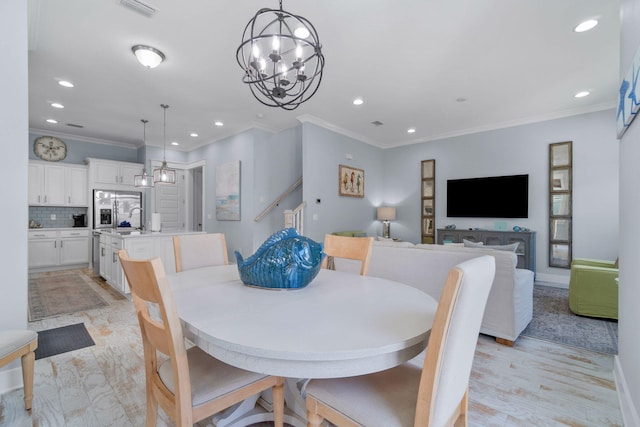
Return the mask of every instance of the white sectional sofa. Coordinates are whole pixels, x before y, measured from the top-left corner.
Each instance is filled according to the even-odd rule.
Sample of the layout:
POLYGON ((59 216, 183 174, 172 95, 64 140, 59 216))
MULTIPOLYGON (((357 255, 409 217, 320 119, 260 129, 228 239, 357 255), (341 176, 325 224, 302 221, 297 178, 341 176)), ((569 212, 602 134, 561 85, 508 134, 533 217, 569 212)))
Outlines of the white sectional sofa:
MULTIPOLYGON (((508 251, 453 246, 413 244, 408 242, 396 242, 374 241, 368 275, 397 281, 420 289, 439 300, 449 270, 456 265, 468 259, 487 254, 492 255, 496 261, 496 272, 493 285, 488 299, 480 332, 495 337, 498 342, 511 346, 532 319, 534 274, 531 270, 516 269, 517 257, 514 252, 508 251)), ((336 270, 354 270, 355 266, 350 261, 335 259, 336 270)))

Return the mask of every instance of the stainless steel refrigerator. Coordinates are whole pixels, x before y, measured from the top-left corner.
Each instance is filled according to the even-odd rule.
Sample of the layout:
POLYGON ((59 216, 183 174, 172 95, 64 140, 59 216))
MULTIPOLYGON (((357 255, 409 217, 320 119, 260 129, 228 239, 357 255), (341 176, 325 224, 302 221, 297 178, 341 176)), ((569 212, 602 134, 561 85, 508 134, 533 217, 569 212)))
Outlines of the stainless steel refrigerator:
POLYGON ((142 192, 136 192, 105 190, 94 190, 93 211, 94 218, 93 227, 94 229, 131 227, 132 229, 139 228, 143 225, 142 218, 142 192))

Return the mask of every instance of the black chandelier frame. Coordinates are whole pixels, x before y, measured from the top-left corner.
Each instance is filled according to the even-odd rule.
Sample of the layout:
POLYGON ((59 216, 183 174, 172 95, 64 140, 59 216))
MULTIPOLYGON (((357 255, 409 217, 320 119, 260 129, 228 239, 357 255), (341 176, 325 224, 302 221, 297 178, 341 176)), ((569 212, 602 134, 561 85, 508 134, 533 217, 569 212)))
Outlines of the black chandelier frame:
POLYGON ((245 72, 243 82, 248 84, 254 97, 263 104, 272 107, 280 107, 287 110, 293 110, 313 96, 317 91, 321 83, 325 61, 317 32, 312 23, 304 17, 284 11, 280 0, 280 9, 263 8, 259 10, 244 29, 242 42, 236 53, 237 62, 245 72), (295 33, 301 28, 305 28, 309 36, 301 37, 295 33))

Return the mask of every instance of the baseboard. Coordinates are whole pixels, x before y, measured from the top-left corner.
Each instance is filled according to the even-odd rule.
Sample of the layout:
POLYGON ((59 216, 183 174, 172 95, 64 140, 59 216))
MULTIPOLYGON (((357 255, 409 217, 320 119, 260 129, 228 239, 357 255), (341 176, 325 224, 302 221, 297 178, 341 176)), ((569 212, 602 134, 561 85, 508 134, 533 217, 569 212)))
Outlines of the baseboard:
POLYGON ((22 370, 20 365, 17 366, 19 367, 11 369, 7 369, 0 371, 0 394, 2 394, 15 389, 24 387, 23 386, 22 370))
POLYGON ((535 282, 548 282, 547 285, 552 286, 564 288, 568 288, 569 282, 570 277, 568 276, 549 274, 540 273, 536 273, 535 278, 535 282))
POLYGON ((627 427, 640 427, 640 418, 638 415, 638 411, 635 407, 631 397, 628 392, 628 387, 617 354, 614 358, 614 379, 616 384, 616 388, 623 418, 623 424, 627 427))

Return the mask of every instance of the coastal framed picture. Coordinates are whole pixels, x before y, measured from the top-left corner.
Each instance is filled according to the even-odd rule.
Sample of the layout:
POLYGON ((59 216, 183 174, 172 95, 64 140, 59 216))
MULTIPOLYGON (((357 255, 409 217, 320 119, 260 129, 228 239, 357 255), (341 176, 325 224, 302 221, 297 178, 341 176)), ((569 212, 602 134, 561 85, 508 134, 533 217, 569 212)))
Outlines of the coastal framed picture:
POLYGON ((344 165, 339 165, 339 178, 338 187, 340 196, 354 197, 363 198, 365 185, 364 174, 364 170, 344 165))
POLYGON ((240 221, 240 160, 216 166, 215 175, 216 181, 215 185, 216 217, 217 220, 223 220, 240 221))

